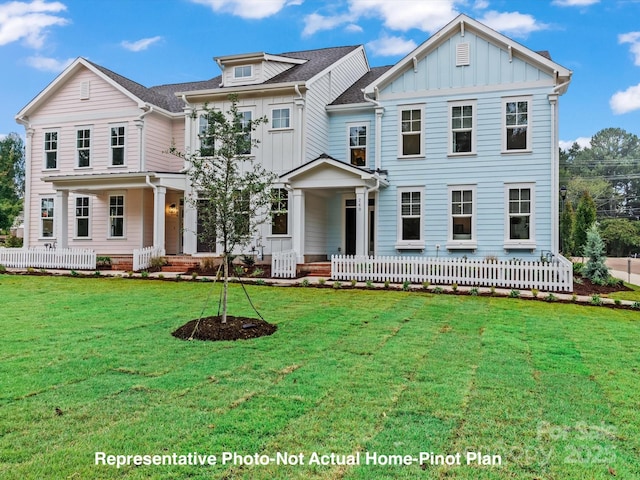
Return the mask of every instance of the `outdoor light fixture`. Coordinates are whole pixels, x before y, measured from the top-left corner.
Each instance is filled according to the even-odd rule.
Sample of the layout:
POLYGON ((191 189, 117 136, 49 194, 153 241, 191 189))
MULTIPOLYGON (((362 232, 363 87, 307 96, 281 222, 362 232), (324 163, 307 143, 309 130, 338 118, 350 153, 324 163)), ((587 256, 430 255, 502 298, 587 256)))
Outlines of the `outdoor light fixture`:
POLYGON ((567 187, 564 185, 562 185, 560 189, 560 193, 561 199, 564 201, 566 199, 567 193, 567 187))
POLYGON ((173 203, 169 205, 168 209, 168 213, 171 215, 177 215, 178 211, 177 205, 174 203, 173 203))

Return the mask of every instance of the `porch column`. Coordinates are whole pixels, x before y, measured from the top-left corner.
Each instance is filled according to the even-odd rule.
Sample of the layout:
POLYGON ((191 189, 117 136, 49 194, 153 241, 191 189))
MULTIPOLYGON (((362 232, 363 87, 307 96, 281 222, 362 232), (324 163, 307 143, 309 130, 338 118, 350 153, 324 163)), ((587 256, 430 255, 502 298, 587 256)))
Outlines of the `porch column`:
POLYGON ((297 255, 297 263, 304 263, 305 228, 305 195, 303 190, 299 189, 293 189, 292 225, 293 232, 292 239, 293 249, 297 255))
POLYGON ((54 217, 56 224, 56 242, 58 248, 68 248, 68 202, 69 192, 65 190, 56 190, 56 197, 54 207, 54 217))
POLYGON ((166 187, 159 186, 154 189, 154 223, 153 246, 165 250, 165 214, 166 192, 166 187))
POLYGON ((355 189, 356 197, 356 255, 363 256, 367 254, 367 228, 368 206, 368 189, 365 187, 358 187, 355 189))

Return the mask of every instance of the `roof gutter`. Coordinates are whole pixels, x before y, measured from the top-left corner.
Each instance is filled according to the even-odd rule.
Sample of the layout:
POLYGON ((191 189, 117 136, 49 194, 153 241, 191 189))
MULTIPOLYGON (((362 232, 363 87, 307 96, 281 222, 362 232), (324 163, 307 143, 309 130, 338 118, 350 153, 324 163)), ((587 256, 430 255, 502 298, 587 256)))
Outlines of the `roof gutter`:
POLYGON ((145 117, 154 111, 154 107, 150 104, 146 104, 140 107, 143 111, 134 122, 139 129, 140 134, 139 149, 139 165, 140 171, 144 171, 146 167, 145 148, 144 116, 145 117))

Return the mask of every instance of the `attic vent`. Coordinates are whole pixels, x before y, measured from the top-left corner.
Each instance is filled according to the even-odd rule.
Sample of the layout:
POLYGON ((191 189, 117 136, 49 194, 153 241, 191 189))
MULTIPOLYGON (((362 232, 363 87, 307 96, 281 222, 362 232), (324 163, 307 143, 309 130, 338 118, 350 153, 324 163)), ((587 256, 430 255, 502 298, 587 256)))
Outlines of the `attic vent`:
POLYGON ((85 81, 81 83, 80 90, 80 100, 86 100, 90 98, 90 83, 89 81, 85 81))
POLYGON ((456 66, 465 66, 470 64, 470 43, 461 43, 456 45, 456 66))

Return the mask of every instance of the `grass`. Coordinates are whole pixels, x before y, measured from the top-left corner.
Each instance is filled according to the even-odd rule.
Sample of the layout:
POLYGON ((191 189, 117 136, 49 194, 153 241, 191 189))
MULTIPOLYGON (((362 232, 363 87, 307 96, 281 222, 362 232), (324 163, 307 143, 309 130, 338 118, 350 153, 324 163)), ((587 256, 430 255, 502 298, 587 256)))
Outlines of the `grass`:
POLYGON ((623 291, 611 293, 606 295, 607 297, 620 300, 639 301, 640 303, 640 286, 631 284, 625 282, 624 285, 632 290, 628 291, 623 291))
MULTIPOLYGON (((59 478, 355 479, 450 478, 462 479, 613 478, 640 477, 640 413, 637 390, 640 373, 640 323, 636 312, 500 298, 441 295, 413 292, 302 288, 248 287, 252 299, 266 320, 279 324, 276 334, 252 341, 224 343, 184 342, 172 338, 169 332, 198 315, 213 286, 197 282, 164 282, 106 278, 66 278, 0 275, 0 477, 4 479, 59 478), (125 466, 94 465, 95 451, 116 455, 186 454, 195 452, 220 456, 222 452, 276 456, 277 451, 310 459, 312 454, 361 455, 359 465, 305 465, 125 466), (366 452, 385 455, 462 454, 462 466, 422 465, 365 465, 366 452), (466 450, 501 456, 502 466, 465 465, 466 450)), ((253 314, 238 285, 231 286, 233 314, 253 314)))

